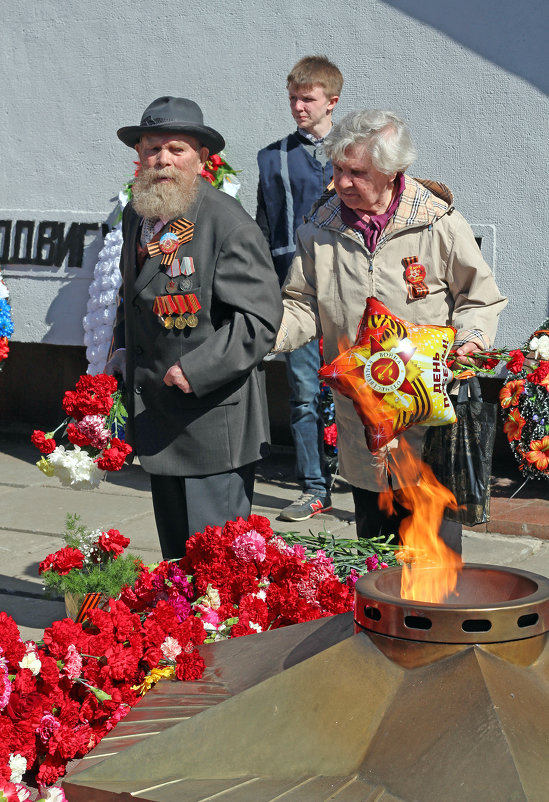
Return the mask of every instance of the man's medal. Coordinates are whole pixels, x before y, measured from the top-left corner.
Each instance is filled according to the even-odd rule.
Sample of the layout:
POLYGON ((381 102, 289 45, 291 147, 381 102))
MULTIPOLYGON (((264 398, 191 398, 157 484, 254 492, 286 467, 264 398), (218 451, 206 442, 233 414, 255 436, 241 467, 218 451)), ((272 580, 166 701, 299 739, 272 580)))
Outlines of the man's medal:
POLYGON ((167 329, 171 329, 175 326, 178 330, 182 330, 187 326, 194 328, 197 326, 199 321, 196 313, 201 307, 201 306, 195 294, 187 295, 172 295, 156 296, 153 305, 153 311, 158 317, 161 324, 167 329), (185 318, 185 311, 191 313, 185 318))
POLYGON ((198 318, 196 313, 201 307, 195 294, 190 294, 185 296, 188 308, 191 314, 187 318, 187 325, 191 328, 195 328, 198 324, 198 318))
POLYGON ((194 224, 184 218, 180 218, 170 224, 168 232, 164 233, 159 240, 152 240, 147 245, 147 249, 148 253, 151 258, 162 254, 161 266, 168 266, 172 264, 175 258, 178 248, 183 244, 192 240, 194 228, 194 224))
POLYGON ((175 292, 179 289, 178 284, 175 277, 181 275, 181 270, 180 261, 176 258, 171 265, 169 265, 166 272, 170 277, 165 287, 166 291, 170 293, 175 292))
POLYGON ((189 290, 192 286, 192 279, 190 278, 195 271, 194 263, 192 257, 182 257, 180 263, 180 273, 181 277, 179 283, 179 289, 183 291, 189 290))

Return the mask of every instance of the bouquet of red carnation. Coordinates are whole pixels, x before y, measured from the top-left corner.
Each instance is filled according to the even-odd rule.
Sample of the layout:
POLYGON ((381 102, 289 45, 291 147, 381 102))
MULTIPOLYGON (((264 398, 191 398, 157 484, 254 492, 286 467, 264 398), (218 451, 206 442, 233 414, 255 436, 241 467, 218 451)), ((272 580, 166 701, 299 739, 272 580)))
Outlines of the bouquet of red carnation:
POLYGON ((63 408, 69 417, 53 432, 34 431, 30 440, 44 455, 36 465, 45 475, 57 477, 63 485, 76 489, 90 489, 98 486, 107 471, 119 471, 132 448, 122 438, 124 426, 127 416, 122 394, 114 377, 103 374, 92 376, 87 374, 80 377, 74 389, 66 392, 63 399, 63 408), (61 436, 68 439, 70 446, 57 445, 54 435, 63 429, 61 436))
POLYGON ((142 564, 140 557, 123 553, 131 541, 116 529, 102 530, 90 530, 80 523, 80 516, 67 514, 64 536, 65 545, 57 551, 46 556, 39 566, 39 573, 43 578, 47 596, 69 593, 81 597, 88 593, 101 593, 110 598, 116 598, 124 586, 132 586, 139 574, 142 564))
POLYGON ((240 188, 240 182, 236 179, 237 171, 230 166, 225 159, 222 151, 220 154, 215 154, 209 157, 205 164, 201 174, 205 179, 215 187, 234 197, 238 197, 238 192, 240 188))
POLYGON ((253 514, 247 520, 240 518, 235 522, 227 522, 224 527, 207 527, 203 533, 196 533, 187 541, 186 556, 179 563, 180 568, 192 578, 196 593, 193 609, 201 618, 211 640, 216 640, 220 637, 236 637, 348 611, 353 607, 353 591, 335 575, 333 561, 320 549, 310 558, 301 545, 290 546, 281 537, 274 534, 267 519, 253 514))

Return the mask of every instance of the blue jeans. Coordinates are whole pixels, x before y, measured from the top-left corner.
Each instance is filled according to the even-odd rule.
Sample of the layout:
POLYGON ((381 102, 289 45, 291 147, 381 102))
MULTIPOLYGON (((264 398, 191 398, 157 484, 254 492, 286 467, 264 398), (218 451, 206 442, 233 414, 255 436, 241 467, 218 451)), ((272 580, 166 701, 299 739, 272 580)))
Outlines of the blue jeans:
POLYGON ((324 461, 324 429, 320 406, 320 384, 318 373, 320 366, 319 344, 316 340, 292 352, 286 354, 287 377, 290 391, 290 425, 296 451, 296 478, 302 485, 304 492, 325 495, 330 489, 330 476, 324 461))

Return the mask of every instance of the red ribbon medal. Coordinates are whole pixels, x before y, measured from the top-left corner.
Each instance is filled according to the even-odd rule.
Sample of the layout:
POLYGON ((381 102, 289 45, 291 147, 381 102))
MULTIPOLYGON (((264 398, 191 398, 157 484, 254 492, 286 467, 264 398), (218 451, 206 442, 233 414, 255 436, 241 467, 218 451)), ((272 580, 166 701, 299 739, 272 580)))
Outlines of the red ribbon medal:
POLYGON ((186 295, 178 295, 156 296, 153 305, 153 312, 157 315, 162 326, 169 329, 175 327, 180 330, 188 326, 191 328, 197 327, 199 321, 196 312, 201 309, 201 305, 194 293, 186 295), (188 312, 188 316, 184 316, 188 312))
POLYGON ((425 267, 418 262, 418 256, 412 256, 401 259, 405 269, 405 279, 407 284, 408 294, 411 299, 422 298, 428 295, 430 291, 425 283, 426 271, 425 267))

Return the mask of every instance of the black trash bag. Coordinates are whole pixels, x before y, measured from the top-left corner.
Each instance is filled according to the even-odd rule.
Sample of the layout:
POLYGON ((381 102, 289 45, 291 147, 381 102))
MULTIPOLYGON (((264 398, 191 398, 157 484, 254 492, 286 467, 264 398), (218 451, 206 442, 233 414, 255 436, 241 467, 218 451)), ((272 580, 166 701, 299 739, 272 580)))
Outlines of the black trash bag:
POLYGON ((496 430, 497 404, 483 401, 478 378, 473 377, 461 382, 455 406, 457 420, 454 424, 429 428, 425 441, 423 459, 432 469, 437 479, 455 495, 458 506, 458 510, 447 509, 444 517, 470 526, 490 521, 490 490, 493 452, 496 430))

